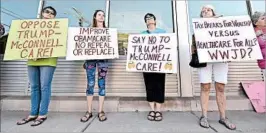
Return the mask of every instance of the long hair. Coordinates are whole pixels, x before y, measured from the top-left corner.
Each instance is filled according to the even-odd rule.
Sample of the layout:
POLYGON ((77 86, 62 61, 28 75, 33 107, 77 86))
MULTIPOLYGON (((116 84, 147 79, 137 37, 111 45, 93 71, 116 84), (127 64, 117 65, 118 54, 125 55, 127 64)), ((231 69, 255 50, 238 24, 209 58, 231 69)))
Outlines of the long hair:
MULTIPOLYGON (((97 10, 94 12, 93 19, 93 23, 92 27, 97 27, 97 22, 96 17, 98 12, 103 12, 104 14, 104 11, 102 10, 97 10)), ((103 24, 103 28, 106 28, 105 21, 104 19, 103 24)))

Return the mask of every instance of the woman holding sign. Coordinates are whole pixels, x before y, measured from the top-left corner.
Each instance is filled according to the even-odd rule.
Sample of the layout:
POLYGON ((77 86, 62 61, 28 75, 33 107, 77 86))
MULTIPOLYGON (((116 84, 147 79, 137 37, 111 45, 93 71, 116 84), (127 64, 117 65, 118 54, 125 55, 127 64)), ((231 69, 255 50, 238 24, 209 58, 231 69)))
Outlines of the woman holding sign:
MULTIPOLYGON (((31 111, 30 115, 26 118, 22 119, 22 120, 17 122, 17 125, 22 125, 27 123, 31 121, 33 121, 33 125, 32 123, 31 126, 37 126, 43 123, 47 118, 48 109, 50 101, 51 93, 51 85, 53 77, 54 72, 56 68, 57 62, 57 58, 44 58, 46 59, 28 60, 28 74, 31 90, 31 111)), ((56 15, 56 10, 52 7, 51 6, 43 8, 42 13, 42 19, 54 19, 56 15)))
MULTIPOLYGON (((163 119, 161 111, 161 106, 164 102, 165 98, 165 74, 163 73, 143 73, 144 80, 146 88, 147 101, 148 101, 152 111, 150 111, 147 118, 151 121, 160 121, 163 119)), ((148 13, 144 16, 144 20, 147 26, 147 30, 142 32, 142 34, 151 34, 162 33, 166 33, 166 31, 158 28, 156 28, 156 18, 153 14, 149 13, 148 13)))
POLYGON ((259 12, 255 12, 252 16, 252 20, 255 28, 255 32, 260 46, 263 57, 263 59, 262 60, 258 60, 258 65, 264 72, 264 81, 266 78, 265 72, 266 62, 266 13, 264 12, 265 13, 259 12))
MULTIPOLYGON (((103 106, 104 102, 105 94, 106 93, 105 88, 106 76, 108 67, 107 60, 86 60, 83 66, 85 70, 86 68, 87 80, 87 88, 86 92, 87 98, 87 102, 88 110, 85 115, 81 118, 81 122, 87 122, 91 117, 92 119, 92 104, 94 92, 95 80, 96 67, 98 67, 98 81, 99 93, 98 91, 99 99, 99 110, 98 117, 99 121, 103 121, 107 120, 107 118, 103 110, 103 106)), ((92 27, 101 28, 106 28, 105 23, 105 15, 104 11, 100 10, 96 10, 93 16, 93 23, 92 27)), ((80 26, 81 26, 82 22, 79 22, 80 26)))
MULTIPOLYGON (((201 85, 201 101, 202 115, 200 119, 200 126, 201 126, 205 128, 209 128, 210 126, 208 122, 207 115, 208 108, 209 96, 211 86, 212 78, 212 71, 214 75, 215 85, 216 95, 216 99, 218 106, 220 117, 219 123, 223 124, 226 127, 231 130, 235 130, 236 126, 228 120, 225 114, 226 104, 226 99, 224 93, 225 88, 225 84, 227 84, 228 68, 228 63, 224 63, 222 62, 220 63, 209 63, 204 67, 198 68, 200 81, 201 85)), ((217 17, 215 14, 214 7, 210 5, 205 5, 207 6, 203 6, 200 15, 200 17, 205 18, 217 17)), ((194 36, 193 39, 192 50, 194 54, 196 51, 196 45, 194 36)))

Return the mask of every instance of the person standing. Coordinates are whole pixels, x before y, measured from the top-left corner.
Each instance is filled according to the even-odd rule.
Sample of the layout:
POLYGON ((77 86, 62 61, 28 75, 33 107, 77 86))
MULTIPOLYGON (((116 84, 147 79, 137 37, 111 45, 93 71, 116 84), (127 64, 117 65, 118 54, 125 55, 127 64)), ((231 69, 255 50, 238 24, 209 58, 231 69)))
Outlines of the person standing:
POLYGON ((266 66, 266 13, 260 12, 255 12, 252 16, 252 20, 254 27, 255 32, 257 37, 257 39, 259 43, 260 48, 262 53, 263 59, 257 61, 258 63, 259 68, 261 68, 263 72, 264 76, 264 82, 266 79, 266 75, 264 74, 266 74, 265 70, 266 66))
MULTIPOLYGON (((88 110, 85 114, 81 119, 81 122, 87 122, 93 116, 92 113, 92 104, 94 92, 95 80, 96 69, 98 69, 98 85, 99 89, 98 93, 99 97, 99 109, 98 118, 100 122, 107 120, 107 118, 104 111, 103 110, 104 101, 106 93, 105 88, 107 71, 108 67, 107 60, 86 60, 83 66, 86 71, 87 77, 87 91, 86 89, 87 101, 88 110)), ((96 10, 93 16, 93 22, 92 27, 95 28, 106 28, 105 23, 105 15, 104 11, 100 10, 96 10)), ((79 24, 81 25, 82 23, 80 22, 79 24)))
MULTIPOLYGON (((225 113, 226 107, 225 86, 226 83, 227 85, 228 71, 228 63, 226 62, 219 62, 217 63, 207 63, 207 66, 205 67, 198 68, 199 74, 199 78, 201 85, 201 93, 200 97, 201 101, 202 115, 199 122, 200 126, 204 127, 205 128, 209 128, 210 126, 207 117, 208 106, 210 89, 211 88, 212 76, 212 72, 214 75, 215 84, 216 96, 216 100, 218 107, 220 118, 219 123, 220 123, 226 127, 231 130, 235 130, 236 126, 228 120, 225 113)), ((215 8, 211 5, 206 5, 202 7, 200 15, 201 18, 210 18, 217 17, 215 13, 215 8)), ((196 53, 196 46, 195 39, 193 36, 192 53, 196 53)))
MULTIPOLYGON (((50 101, 51 93, 51 86, 54 73, 57 63, 57 59, 56 57, 52 57, 50 58, 38 59, 28 60, 28 76, 30 84, 31 90, 31 111, 29 116, 17 122, 17 125, 22 125, 27 123, 31 121, 33 121, 34 122, 30 125, 33 126, 37 126, 41 124, 47 119, 47 115, 50 101)), ((54 19, 57 13, 55 9, 53 7, 49 6, 42 9, 42 19, 54 19)))
MULTIPOLYGON (((149 103, 151 110, 148 114, 147 119, 151 121, 161 121, 163 118, 161 111, 161 107, 165 100, 165 74, 163 73, 156 73, 144 72, 143 75, 144 80, 146 89, 146 99, 149 103)), ((142 34, 151 34, 166 33, 166 31, 162 29, 156 28, 156 19, 155 15, 151 14, 152 13, 148 13, 144 16, 144 20, 146 24, 147 28, 147 30, 143 31, 142 34)))

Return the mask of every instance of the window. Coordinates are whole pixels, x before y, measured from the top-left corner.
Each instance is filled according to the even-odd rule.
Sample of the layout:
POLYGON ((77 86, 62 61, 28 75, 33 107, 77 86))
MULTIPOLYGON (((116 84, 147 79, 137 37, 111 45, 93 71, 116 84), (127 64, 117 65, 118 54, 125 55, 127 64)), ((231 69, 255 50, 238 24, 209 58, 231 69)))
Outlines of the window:
POLYGON ((94 11, 99 9, 105 11, 106 0, 85 0, 87 1, 81 0, 46 0, 44 4, 44 6, 50 6, 54 7, 57 11, 57 15, 56 18, 68 18, 69 20, 69 27, 74 27, 79 26, 79 18, 80 16, 84 17, 85 21, 86 22, 82 25, 85 26, 89 26, 92 22, 94 11))
POLYGON ((5 35, 1 36, 0 41, 0 54, 3 54, 4 52, 6 43, 8 36, 9 28, 10 30, 12 20, 25 19, 32 19, 37 18, 37 17, 39 2, 38 0, 25 0, 22 2, 18 2, 18 0, 1 0, 1 23, 4 27, 5 31, 5 35))
POLYGON ((119 54, 122 55, 126 55, 127 49, 127 38, 129 33, 139 33, 147 29, 144 20, 144 15, 147 13, 151 13, 155 15, 156 17, 157 27, 165 30, 169 33, 173 33, 173 26, 172 1, 170 0, 151 1, 149 0, 134 1, 130 0, 114 0, 110 2, 110 21, 109 26, 112 28, 117 28, 118 30, 118 34, 119 54))
POLYGON ((266 5, 266 1, 264 0, 253 0, 251 1, 252 13, 254 13, 256 11, 265 12, 266 7, 265 3, 266 5))

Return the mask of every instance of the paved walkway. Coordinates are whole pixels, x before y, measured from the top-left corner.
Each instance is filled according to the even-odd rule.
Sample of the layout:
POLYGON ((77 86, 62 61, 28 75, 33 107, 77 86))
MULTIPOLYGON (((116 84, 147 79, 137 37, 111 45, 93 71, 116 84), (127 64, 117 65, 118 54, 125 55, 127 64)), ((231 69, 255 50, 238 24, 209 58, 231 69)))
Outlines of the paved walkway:
POLYGON ((16 125, 16 121, 23 117, 27 115, 28 112, 13 112, 1 111, 1 132, 64 132, 134 132, 195 132, 208 132, 212 133, 216 132, 231 133, 229 132, 260 133, 266 133, 266 114, 257 114, 251 111, 231 111, 227 112, 228 117, 237 125, 237 131, 231 131, 227 129, 218 123, 218 112, 209 112, 208 116, 210 120, 211 128, 207 129, 201 128, 198 124, 198 120, 201 112, 164 112, 164 120, 161 122, 151 122, 146 119, 147 112, 133 112, 107 113, 108 120, 104 122, 99 122, 95 114, 91 120, 86 123, 80 123, 80 117, 85 113, 77 112, 66 113, 50 112, 49 114, 49 118, 41 125, 37 127, 31 127, 30 124, 19 126, 16 125))

